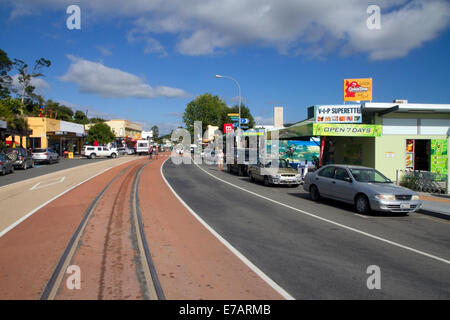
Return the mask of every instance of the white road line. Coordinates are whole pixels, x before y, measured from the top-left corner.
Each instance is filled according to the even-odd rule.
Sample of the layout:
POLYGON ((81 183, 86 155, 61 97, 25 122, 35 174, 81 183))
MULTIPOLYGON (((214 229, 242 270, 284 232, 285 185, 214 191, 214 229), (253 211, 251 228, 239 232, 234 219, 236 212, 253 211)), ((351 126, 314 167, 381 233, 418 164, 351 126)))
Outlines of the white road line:
POLYGON ((445 259, 401 244, 374 235, 336 222, 316 215, 288 205, 269 198, 235 185, 229 182, 215 176, 194 163, 198 168, 207 174, 216 179, 222 182, 230 185, 236 188, 261 198, 293 210, 317 219, 326 222, 343 228, 366 236, 392 245, 401 248, 436 260, 450 265, 450 260, 445 259))
POLYGON ((288 300, 296 300, 288 293, 261 270, 220 235, 189 207, 176 192, 171 186, 165 177, 162 169, 164 165, 170 158, 170 157, 164 161, 160 168, 160 172, 163 179, 169 188, 175 196, 186 208, 202 225, 226 247, 254 272, 271 287, 283 297, 288 300))
POLYGON ((73 186, 61 193, 57 195, 41 205, 34 209, 24 216, 0 232, 0 238, 2 237, 8 232, 28 218, 35 213, 40 209, 55 200, 63 195, 79 186, 84 183, 109 170, 114 167, 108 167, 100 172, 77 184, 73 186))
POLYGON ((62 178, 56 177, 57 180, 55 181, 50 180, 51 182, 46 181, 43 185, 42 182, 39 182, 29 189, 30 191, 33 190, 45 187, 53 185, 58 183, 62 183, 65 179, 67 177, 63 176, 62 178), (38 187, 39 185, 39 188, 38 187))

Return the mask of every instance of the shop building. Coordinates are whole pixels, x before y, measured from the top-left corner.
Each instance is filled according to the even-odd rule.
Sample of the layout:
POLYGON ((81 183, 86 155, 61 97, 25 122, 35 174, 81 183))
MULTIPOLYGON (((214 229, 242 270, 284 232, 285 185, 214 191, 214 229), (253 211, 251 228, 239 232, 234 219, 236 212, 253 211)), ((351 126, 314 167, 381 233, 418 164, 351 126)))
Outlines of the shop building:
POLYGON ((55 119, 40 117, 27 117, 27 122, 32 133, 26 147, 33 148, 52 148, 63 157, 64 151, 73 152, 76 154, 80 154, 85 139, 84 126, 79 124, 55 119))
POLYGON ((112 120, 104 122, 112 129, 112 130, 116 137, 117 138, 118 138, 141 139, 142 133, 142 125, 126 120, 112 120))
MULTIPOLYGON (((354 164, 375 168, 392 180, 396 182, 398 170, 419 170, 432 172, 443 175, 447 175, 448 163, 448 148, 450 129, 450 104, 411 104, 406 101, 395 101, 391 103, 364 103, 360 105, 351 104, 335 106, 329 106, 325 114, 317 114, 318 106, 310 107, 308 111, 308 119, 276 132, 279 140, 309 140, 313 137, 320 137, 320 161, 322 165, 331 163, 354 164), (360 111, 350 116, 333 116, 334 111, 355 111, 360 111)), ((268 132, 268 140, 274 135, 268 132)))

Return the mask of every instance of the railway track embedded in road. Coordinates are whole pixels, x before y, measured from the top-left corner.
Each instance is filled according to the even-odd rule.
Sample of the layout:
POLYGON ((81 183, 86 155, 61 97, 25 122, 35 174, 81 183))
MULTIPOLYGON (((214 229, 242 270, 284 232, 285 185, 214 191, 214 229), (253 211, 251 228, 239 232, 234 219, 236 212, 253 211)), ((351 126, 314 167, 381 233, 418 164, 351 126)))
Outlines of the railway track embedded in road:
MULTIPOLYGON (((113 221, 118 214, 123 219, 124 200, 123 202, 124 192, 132 182, 129 203, 130 225, 130 238, 137 257, 133 260, 136 268, 136 273, 141 289, 141 295, 144 299, 157 300, 161 300, 165 299, 150 252, 146 238, 139 203, 139 187, 140 177, 143 170, 150 162, 128 166, 120 171, 98 194, 88 207, 79 225, 67 245, 41 295, 41 300, 54 300, 57 296, 68 267, 82 244, 81 240, 90 222, 90 219, 96 211, 99 203, 110 190, 113 184, 124 174, 124 178, 120 182, 119 191, 114 196, 114 203, 109 217, 107 231, 105 238, 102 261, 100 285, 97 299, 103 299, 105 288, 104 284, 105 270, 105 265, 108 264, 108 248, 114 245, 114 232, 118 230, 111 230, 113 227, 113 221)), ((121 288, 114 288, 120 291, 121 288)), ((111 255, 116 254, 112 251, 111 255)))

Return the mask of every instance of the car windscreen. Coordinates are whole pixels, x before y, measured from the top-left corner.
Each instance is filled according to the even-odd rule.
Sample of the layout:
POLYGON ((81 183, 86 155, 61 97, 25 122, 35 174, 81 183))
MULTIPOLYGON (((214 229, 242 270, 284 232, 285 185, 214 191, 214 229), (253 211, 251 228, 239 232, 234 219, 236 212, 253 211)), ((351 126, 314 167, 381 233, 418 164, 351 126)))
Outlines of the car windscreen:
MULTIPOLYGON (((290 168, 290 167, 286 160, 282 159, 279 159, 278 162, 278 168, 290 168)), ((276 162, 278 160, 269 160, 265 162, 264 167, 268 168, 272 166, 272 163, 272 162, 276 162)), ((276 166, 276 163, 273 164, 274 165, 276 166)))
POLYGON ((35 153, 45 153, 46 151, 46 149, 33 149, 32 152, 35 153))
POLYGON ((378 171, 374 169, 351 168, 350 171, 355 179, 356 181, 360 182, 381 183, 391 183, 392 181, 387 178, 382 174, 378 171))
POLYGON ((149 146, 145 143, 140 143, 139 142, 138 147, 147 147, 149 146))

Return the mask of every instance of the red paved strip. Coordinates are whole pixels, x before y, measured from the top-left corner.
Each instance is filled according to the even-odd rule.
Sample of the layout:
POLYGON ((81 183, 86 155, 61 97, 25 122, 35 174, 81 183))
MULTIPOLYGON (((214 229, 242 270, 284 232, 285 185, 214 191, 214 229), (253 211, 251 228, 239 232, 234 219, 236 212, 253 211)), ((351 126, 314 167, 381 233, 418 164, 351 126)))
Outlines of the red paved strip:
POLYGON ((280 295, 229 250, 202 225, 198 222, 173 194, 160 175, 160 167, 167 157, 160 157, 144 169, 141 179, 139 193, 140 203, 145 231, 151 253, 166 299, 284 299, 280 295))
POLYGON ((432 196, 428 196, 420 195, 420 199, 430 201, 445 203, 450 204, 450 199, 446 199, 432 196))
POLYGON ((97 195, 122 169, 136 162, 132 161, 111 169, 72 190, 44 207, 5 235, 0 240, 0 299, 39 299, 43 290, 67 244, 78 226, 88 207, 97 195))

